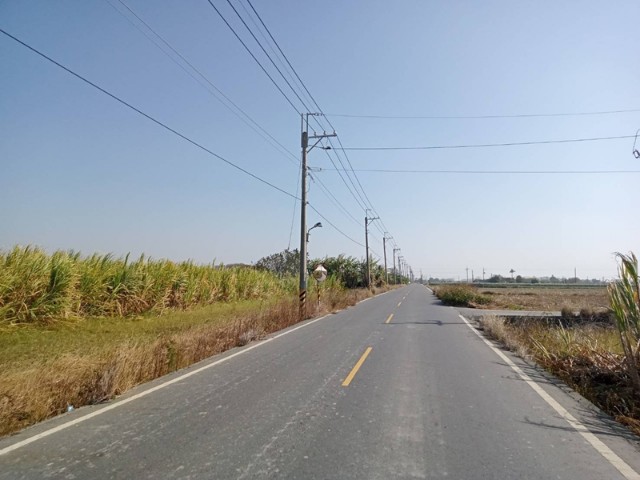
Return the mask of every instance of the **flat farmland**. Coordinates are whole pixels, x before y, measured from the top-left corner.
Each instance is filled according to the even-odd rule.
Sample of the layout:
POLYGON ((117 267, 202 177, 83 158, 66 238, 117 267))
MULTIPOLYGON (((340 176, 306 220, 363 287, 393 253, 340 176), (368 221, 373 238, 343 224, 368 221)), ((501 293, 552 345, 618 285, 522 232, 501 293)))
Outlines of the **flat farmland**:
POLYGON ((478 287, 478 293, 488 298, 489 303, 477 306, 477 308, 490 309, 504 309, 550 311, 561 311, 564 307, 576 312, 585 309, 595 312, 602 312, 608 310, 609 304, 606 286, 573 287, 559 286, 546 286, 542 287, 536 286, 526 287, 478 287))

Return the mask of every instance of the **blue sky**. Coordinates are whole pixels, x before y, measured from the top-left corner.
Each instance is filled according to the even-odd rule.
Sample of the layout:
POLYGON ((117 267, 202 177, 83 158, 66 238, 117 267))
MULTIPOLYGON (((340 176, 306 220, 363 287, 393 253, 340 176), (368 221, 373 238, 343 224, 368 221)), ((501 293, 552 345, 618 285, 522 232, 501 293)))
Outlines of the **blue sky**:
MULTIPOLYGON (((380 119, 333 116, 329 114, 397 116, 468 116, 590 112, 640 109, 637 26, 640 4, 636 1, 598 2, 469 2, 401 1, 304 2, 252 0, 254 6, 347 147, 462 145, 633 135, 640 126, 640 111, 605 115, 472 119, 380 119)), ((299 208, 290 234, 295 200, 245 175, 144 118, 0 34, 0 169, 0 250, 19 244, 35 244, 46 248, 150 255, 155 258, 249 263, 299 242, 299 208)), ((387 230, 416 274, 465 278, 465 270, 507 275, 511 268, 523 275, 549 275, 599 278, 615 276, 614 251, 640 251, 640 225, 638 221, 640 162, 632 157, 633 139, 491 148, 346 152, 369 201, 382 220, 371 225, 373 254, 382 256, 382 232, 387 230), (566 174, 383 173, 376 170, 537 171, 623 171, 628 173, 566 174)), ((239 43, 206 0, 148 2, 126 0, 126 4, 293 155, 285 154, 251 129, 129 22, 146 29, 119 1, 0 2, 0 27, 28 44, 228 160, 295 195, 300 151, 300 118, 239 43)), ((339 177, 325 151, 313 150, 308 156, 315 180, 310 182, 309 201, 340 230, 359 243, 364 243, 364 210, 339 177), (322 191, 319 180, 348 212, 348 216, 322 191)), ((324 227, 311 232, 310 257, 343 254, 364 257, 364 250, 309 210, 308 226, 322 220, 324 227)), ((212 0, 301 111, 302 107, 250 37, 225 0, 212 0)), ((231 0, 253 29, 246 0, 231 0)))

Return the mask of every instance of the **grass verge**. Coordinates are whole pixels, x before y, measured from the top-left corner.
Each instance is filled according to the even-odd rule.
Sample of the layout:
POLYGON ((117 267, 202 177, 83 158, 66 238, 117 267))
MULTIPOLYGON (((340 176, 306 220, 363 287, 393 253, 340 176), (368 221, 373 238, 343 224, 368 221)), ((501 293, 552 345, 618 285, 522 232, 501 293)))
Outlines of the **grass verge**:
POLYGON ((480 322, 486 334, 502 343, 521 357, 533 360, 539 365, 561 379, 583 396, 640 436, 640 399, 635 395, 628 375, 623 367, 624 357, 618 333, 613 326, 602 324, 576 324, 566 328, 561 325, 550 325, 543 321, 530 320, 517 322, 509 322, 494 316, 485 316, 480 322))
MULTIPOLYGON (((134 386, 161 376, 237 346, 241 346, 298 322, 298 301, 296 296, 286 296, 267 301, 249 300, 215 304, 187 311, 172 311, 160 316, 149 315, 117 318, 93 318, 70 322, 57 322, 47 325, 28 324, 0 329, 0 435, 5 435, 66 411, 68 405, 78 406, 100 403, 123 393, 134 386)), ((309 300, 308 309, 309 316, 315 316, 347 307, 373 294, 367 290, 349 290, 337 289, 325 293, 320 304, 309 300)))

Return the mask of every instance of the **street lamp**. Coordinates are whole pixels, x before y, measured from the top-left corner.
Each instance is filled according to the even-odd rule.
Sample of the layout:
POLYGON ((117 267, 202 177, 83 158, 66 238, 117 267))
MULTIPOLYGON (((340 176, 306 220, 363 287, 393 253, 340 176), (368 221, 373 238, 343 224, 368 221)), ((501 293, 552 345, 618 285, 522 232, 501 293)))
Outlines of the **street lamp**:
POLYGON ((306 234, 306 242, 308 245, 309 241, 310 231, 314 229, 315 228, 321 228, 322 226, 321 222, 317 222, 315 225, 308 229, 307 233, 306 234))
POLYGON ((321 228, 322 226, 321 222, 317 222, 316 224, 307 230, 306 235, 306 242, 307 248, 305 248, 305 253, 307 262, 305 262, 305 269, 308 262, 308 246, 310 234, 310 231, 314 229, 315 228, 321 228))

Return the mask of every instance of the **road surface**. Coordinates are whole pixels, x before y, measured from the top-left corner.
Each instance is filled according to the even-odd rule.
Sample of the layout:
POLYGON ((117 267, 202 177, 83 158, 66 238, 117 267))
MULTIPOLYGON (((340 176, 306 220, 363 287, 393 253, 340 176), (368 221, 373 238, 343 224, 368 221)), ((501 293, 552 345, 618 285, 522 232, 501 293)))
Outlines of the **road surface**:
POLYGON ((341 479, 449 478, 454 479, 615 479, 640 478, 640 451, 633 438, 625 438, 625 431, 534 368, 488 344, 453 308, 443 306, 426 288, 413 284, 368 300, 342 312, 302 324, 268 338, 234 350, 135 389, 109 404, 82 408, 0 441, 0 479, 62 478, 67 479, 242 479, 246 478, 341 479))

